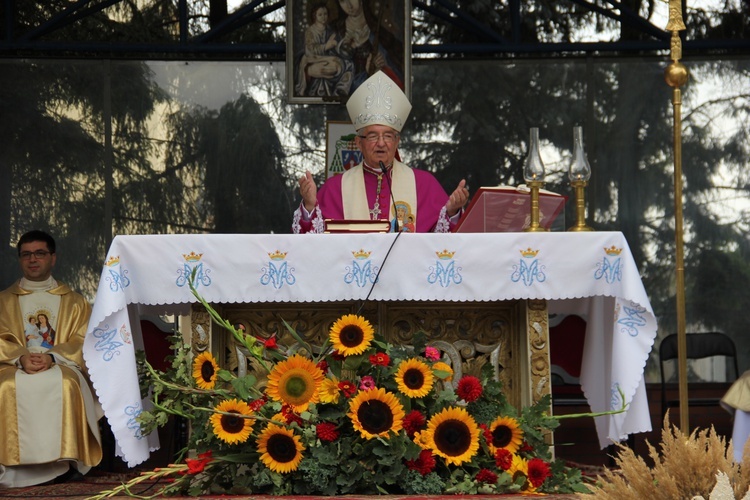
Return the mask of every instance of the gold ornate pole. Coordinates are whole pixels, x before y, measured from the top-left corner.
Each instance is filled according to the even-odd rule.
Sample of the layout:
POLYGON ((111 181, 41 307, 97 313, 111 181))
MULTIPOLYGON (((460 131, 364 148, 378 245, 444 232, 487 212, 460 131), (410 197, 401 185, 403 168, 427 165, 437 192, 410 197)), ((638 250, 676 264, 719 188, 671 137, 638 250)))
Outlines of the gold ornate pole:
POLYGON ((674 117, 673 122, 674 170, 675 237, 676 249, 676 301, 678 346, 680 422, 680 428, 684 434, 690 435, 689 419, 687 373, 684 269, 683 250, 682 176, 681 125, 681 94, 680 87, 688 81, 688 72, 686 67, 678 61, 682 58, 682 49, 679 31, 687 29, 683 21, 681 0, 669 0, 669 19, 666 29, 671 32, 670 57, 672 62, 665 70, 665 80, 668 85, 673 88, 672 99, 674 117))

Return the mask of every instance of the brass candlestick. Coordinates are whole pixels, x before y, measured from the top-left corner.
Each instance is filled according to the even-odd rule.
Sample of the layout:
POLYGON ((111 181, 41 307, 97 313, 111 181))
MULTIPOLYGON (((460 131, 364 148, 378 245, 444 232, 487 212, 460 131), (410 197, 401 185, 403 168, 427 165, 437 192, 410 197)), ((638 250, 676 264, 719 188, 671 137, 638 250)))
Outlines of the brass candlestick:
POLYGON ((530 210, 530 225, 523 231, 528 232, 543 232, 550 231, 540 225, 539 193, 540 188, 545 184, 541 181, 527 181, 527 185, 530 189, 530 200, 531 205, 530 210))
POLYGON ((549 230, 540 225, 539 190, 544 185, 545 169, 540 154, 539 129, 535 127, 530 129, 529 151, 524 166, 524 177, 526 184, 530 189, 530 225, 523 231, 530 232, 544 232, 549 230))
POLYGON ((568 231, 593 231, 593 229, 585 224, 585 204, 584 189, 587 185, 591 175, 591 169, 584 150, 583 143, 583 132, 581 126, 573 126, 574 137, 573 158, 568 173, 571 186, 574 188, 576 199, 576 221, 575 225, 569 228, 568 231))
POLYGON ((567 230, 570 231, 578 232, 587 231, 592 231, 594 229, 587 225, 585 219, 585 207, 584 188, 587 186, 588 182, 584 180, 573 180, 570 185, 575 189, 576 203, 576 223, 567 230))

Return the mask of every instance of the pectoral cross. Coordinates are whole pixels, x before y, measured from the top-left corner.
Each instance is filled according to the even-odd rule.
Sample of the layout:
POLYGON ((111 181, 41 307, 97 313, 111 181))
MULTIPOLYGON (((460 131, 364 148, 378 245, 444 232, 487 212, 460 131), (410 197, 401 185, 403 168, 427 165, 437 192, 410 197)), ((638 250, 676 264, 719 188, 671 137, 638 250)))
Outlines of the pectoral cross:
POLYGON ((381 211, 379 207, 379 203, 380 202, 376 201, 372 209, 369 211, 371 216, 371 220, 375 220, 379 219, 379 215, 381 214, 381 211))
POLYGON ((378 177, 378 182, 376 192, 375 202, 372 209, 369 210, 370 215, 372 220, 378 220, 381 213, 379 202, 379 198, 382 186, 382 173, 378 177))

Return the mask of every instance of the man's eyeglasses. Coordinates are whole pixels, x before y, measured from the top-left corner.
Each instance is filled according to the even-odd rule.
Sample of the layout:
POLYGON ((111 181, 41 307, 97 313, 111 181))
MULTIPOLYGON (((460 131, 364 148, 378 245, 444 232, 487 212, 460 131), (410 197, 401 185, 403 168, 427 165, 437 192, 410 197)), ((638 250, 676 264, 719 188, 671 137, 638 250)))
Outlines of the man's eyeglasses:
POLYGON ((383 142, 390 144, 394 143, 398 137, 399 134, 388 132, 382 134, 372 133, 365 135, 359 135, 359 137, 370 143, 374 144, 378 142, 382 138, 383 142))
POLYGON ((20 259, 25 260, 29 260, 33 255, 37 259, 42 259, 46 257, 52 253, 45 250, 38 250, 33 252, 25 251, 20 253, 20 259))

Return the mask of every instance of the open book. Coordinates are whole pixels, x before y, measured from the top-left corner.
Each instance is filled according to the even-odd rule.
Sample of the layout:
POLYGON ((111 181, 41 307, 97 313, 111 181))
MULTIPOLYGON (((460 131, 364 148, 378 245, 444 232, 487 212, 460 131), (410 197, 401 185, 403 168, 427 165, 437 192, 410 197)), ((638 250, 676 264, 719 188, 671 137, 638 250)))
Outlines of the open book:
MULTIPOLYGON (((517 187, 510 186, 480 187, 473 196, 469 205, 457 226, 455 232, 521 232, 530 225, 530 210, 531 202, 530 189, 524 185, 517 187)), ((564 207, 567 197, 544 189, 540 189, 539 203, 540 209, 539 226, 549 229, 564 207)))
POLYGON ((329 219, 325 219, 325 233, 371 233, 375 232, 382 233, 386 233, 390 231, 390 223, 387 219, 371 220, 347 220, 343 219, 339 220, 329 219))

